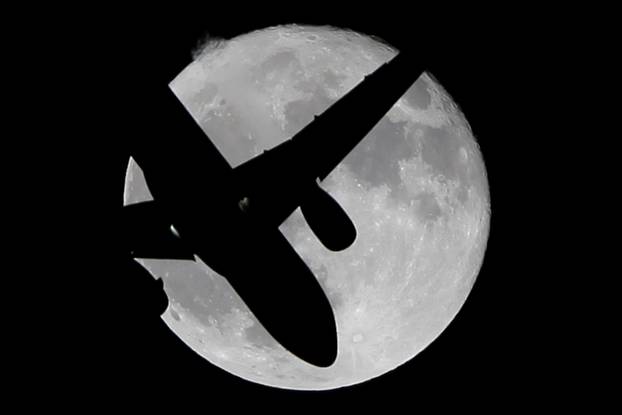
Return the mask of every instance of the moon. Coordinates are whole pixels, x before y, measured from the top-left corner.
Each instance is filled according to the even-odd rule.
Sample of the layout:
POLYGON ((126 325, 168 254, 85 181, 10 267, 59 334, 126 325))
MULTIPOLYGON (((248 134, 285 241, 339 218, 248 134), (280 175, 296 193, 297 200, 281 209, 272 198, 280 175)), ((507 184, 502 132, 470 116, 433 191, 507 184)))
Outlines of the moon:
MULTIPOLYGON (((359 233, 354 244, 343 252, 330 252, 315 238, 298 209, 279 228, 314 273, 331 302, 337 322, 338 354, 335 363, 326 369, 313 366, 292 355, 272 338, 224 278, 200 261, 136 259, 156 278, 162 278, 170 304, 161 319, 190 348, 216 366, 249 381, 280 388, 304 390, 326 390, 356 384, 381 375, 409 361, 429 345, 447 328, 466 300, 481 267, 489 231, 490 201, 486 171, 480 150, 465 116, 432 74, 424 73, 322 184, 351 217, 359 233)), ((258 30, 229 40, 208 42, 168 86, 233 167, 287 140, 397 52, 393 47, 366 35, 330 27, 288 25, 258 30)), ((130 158, 123 201, 126 205, 152 199, 140 167, 130 158)), ((196 192, 210 192, 208 183, 196 192)))

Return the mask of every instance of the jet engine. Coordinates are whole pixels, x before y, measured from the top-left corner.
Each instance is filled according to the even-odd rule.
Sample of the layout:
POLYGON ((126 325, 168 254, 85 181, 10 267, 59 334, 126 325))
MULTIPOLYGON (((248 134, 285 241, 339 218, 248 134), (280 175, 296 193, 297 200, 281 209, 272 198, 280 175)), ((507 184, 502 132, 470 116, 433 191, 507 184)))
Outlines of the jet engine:
POLYGON ((326 248, 335 251, 340 251, 349 247, 355 240, 357 235, 355 226, 341 206, 324 190, 315 182, 307 192, 303 201, 300 206, 302 213, 310 228, 326 248))

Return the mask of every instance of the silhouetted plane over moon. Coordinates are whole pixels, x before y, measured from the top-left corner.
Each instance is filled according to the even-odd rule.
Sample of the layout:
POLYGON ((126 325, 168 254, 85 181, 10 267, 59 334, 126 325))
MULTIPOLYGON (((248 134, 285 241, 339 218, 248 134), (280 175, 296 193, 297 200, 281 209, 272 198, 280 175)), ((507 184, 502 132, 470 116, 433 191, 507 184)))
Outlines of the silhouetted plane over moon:
POLYGON ((291 352, 309 363, 323 367, 330 366, 337 356, 337 330, 331 305, 316 278, 279 230, 280 226, 299 206, 309 226, 325 247, 333 251, 340 251, 350 246, 356 239, 356 228, 344 210, 319 184, 367 134, 423 72, 423 68, 408 52, 402 52, 370 75, 292 138, 235 168, 227 162, 166 85, 154 85, 149 98, 166 117, 150 120, 144 130, 145 136, 136 140, 131 155, 143 169, 153 200, 123 207, 128 248, 134 258, 200 259, 215 271, 224 276, 271 335, 291 352), (164 139, 151 142, 147 137, 155 133, 164 139), (291 310, 287 316, 281 310, 291 310))

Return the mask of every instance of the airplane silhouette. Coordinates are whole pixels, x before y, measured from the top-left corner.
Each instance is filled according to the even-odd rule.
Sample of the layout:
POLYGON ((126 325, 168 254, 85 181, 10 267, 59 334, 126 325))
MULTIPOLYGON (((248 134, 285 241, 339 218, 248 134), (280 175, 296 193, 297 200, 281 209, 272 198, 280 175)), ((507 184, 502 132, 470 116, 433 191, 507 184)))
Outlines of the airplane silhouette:
POLYGON ((380 67, 290 139, 235 168, 229 164, 170 90, 163 87, 156 90, 150 98, 164 116, 145 121, 151 130, 164 138, 164 146, 143 136, 131 154, 143 171, 154 200, 125 206, 123 212, 127 248, 134 258, 200 259, 212 269, 227 279, 258 320, 276 340, 292 353, 311 364, 322 367, 330 366, 337 357, 337 335, 335 318, 329 301, 315 276, 277 228, 299 207, 310 228, 326 248, 337 252, 348 247, 356 240, 356 228, 343 209, 319 184, 367 134, 417 79, 424 69, 412 53, 401 52, 380 67))

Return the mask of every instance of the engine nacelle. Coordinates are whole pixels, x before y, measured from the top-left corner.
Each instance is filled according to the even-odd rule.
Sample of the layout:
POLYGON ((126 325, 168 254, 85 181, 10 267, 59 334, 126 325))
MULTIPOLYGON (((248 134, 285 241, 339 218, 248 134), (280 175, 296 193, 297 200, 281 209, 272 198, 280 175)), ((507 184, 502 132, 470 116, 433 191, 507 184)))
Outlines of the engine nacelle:
POLYGON ((346 249, 355 241, 357 233, 354 225, 342 207, 325 191, 315 182, 308 191, 301 206, 301 211, 309 226, 325 247, 333 251, 340 251, 346 249))

